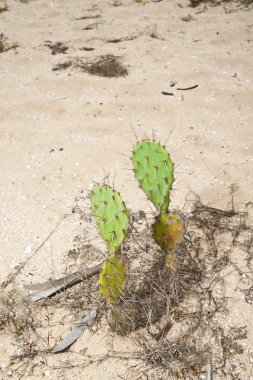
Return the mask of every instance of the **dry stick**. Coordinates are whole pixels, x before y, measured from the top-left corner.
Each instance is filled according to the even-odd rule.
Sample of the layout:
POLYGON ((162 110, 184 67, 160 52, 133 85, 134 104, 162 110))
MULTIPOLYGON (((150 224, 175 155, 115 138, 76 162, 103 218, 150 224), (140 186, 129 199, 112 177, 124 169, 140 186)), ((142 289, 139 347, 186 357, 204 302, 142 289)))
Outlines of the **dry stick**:
POLYGON ((21 263, 18 266, 16 270, 8 275, 6 280, 2 282, 1 287, 2 288, 6 288, 9 284, 13 282, 20 273, 21 271, 26 265, 35 255, 44 245, 51 237, 53 234, 57 229, 64 219, 68 216, 70 216, 68 214, 64 214, 59 220, 56 225, 53 229, 45 239, 39 246, 32 254, 31 256, 30 256, 21 263))
POLYGON ((76 20, 81 20, 92 19, 96 19, 101 17, 100 14, 95 14, 97 15, 92 15, 84 16, 76 18, 76 20))
POLYGON ((25 300, 36 301, 40 300, 40 299, 49 297, 76 284, 97 274, 101 271, 103 261, 99 262, 101 263, 95 265, 91 267, 85 268, 84 270, 72 273, 59 279, 53 280, 49 280, 43 283, 39 284, 25 285, 25 289, 30 290, 37 290, 37 292, 28 296, 24 297, 25 300))
POLYGON ((187 91, 185 90, 190 90, 194 89, 198 87, 198 84, 188 87, 182 88, 175 88, 178 90, 187 91))
POLYGON ((138 38, 140 36, 138 35, 134 35, 130 36, 118 38, 115 38, 106 40, 107 43, 117 43, 121 42, 130 41, 138 38))

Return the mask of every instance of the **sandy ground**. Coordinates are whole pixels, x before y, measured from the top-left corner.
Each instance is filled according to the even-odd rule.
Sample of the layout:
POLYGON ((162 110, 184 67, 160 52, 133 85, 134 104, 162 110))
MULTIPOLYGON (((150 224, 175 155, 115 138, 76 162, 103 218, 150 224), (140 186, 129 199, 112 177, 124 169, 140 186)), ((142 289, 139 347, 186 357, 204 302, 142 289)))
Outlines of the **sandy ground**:
MULTIPOLYGON (((132 125, 139 138, 155 135, 162 143, 167 140, 167 147, 176 165, 176 181, 172 207, 182 208, 187 194, 191 191, 196 192, 204 203, 215 207, 228 208, 230 187, 234 182, 239 186, 234 197, 237 210, 245 210, 245 204, 253 200, 252 193, 253 180, 252 95, 253 68, 252 63, 252 10, 235 3, 229 3, 214 7, 190 8, 188 0, 139 3, 129 0, 123 0, 117 5, 112 0, 104 1, 31 0, 26 3, 8 0, 8 11, 0 13, 0 33, 4 34, 7 44, 18 44, 17 48, 0 53, 0 141, 1 175, 0 198, 1 231, 0 280, 4 281, 21 263, 28 262, 13 280, 16 286, 62 275, 66 269, 65 260, 67 252, 73 248, 75 235, 83 233, 79 215, 71 212, 78 198, 82 197, 95 181, 100 181, 107 173, 132 210, 149 210, 148 204, 129 170, 132 144, 135 140, 132 125), (95 58, 104 53, 122 57, 122 63, 128 68, 128 75, 120 78, 109 78, 92 75, 73 68, 61 71, 51 71, 55 65, 73 57, 95 58), (64 43, 68 48, 65 54, 53 54, 45 41, 64 43), (106 42, 114 38, 130 39, 117 43, 106 42), (176 89, 199 85, 195 89, 183 91, 176 89), (162 95, 162 91, 171 92, 173 96, 162 95), (80 48, 95 48, 89 52, 80 48)), ((106 363, 77 372, 49 372, 45 363, 36 378, 81 379, 119 379, 126 369, 126 363, 111 359, 106 363)), ((103 329, 93 335, 85 334, 75 345, 76 352, 91 344, 96 353, 106 352, 108 342, 103 329)), ((10 337, 3 332, 0 347, 0 363, 3 370, 13 349, 10 337)), ((252 306, 235 310, 242 323, 248 324, 252 306)), ((123 345, 127 351, 128 339, 115 337, 114 346, 123 345)), ((61 331, 67 331, 70 325, 64 325, 61 331)), ((250 343, 253 351, 252 326, 250 343)), ((67 360, 68 352, 61 357, 67 360)), ((2 376, 8 378, 7 371, 2 376)))

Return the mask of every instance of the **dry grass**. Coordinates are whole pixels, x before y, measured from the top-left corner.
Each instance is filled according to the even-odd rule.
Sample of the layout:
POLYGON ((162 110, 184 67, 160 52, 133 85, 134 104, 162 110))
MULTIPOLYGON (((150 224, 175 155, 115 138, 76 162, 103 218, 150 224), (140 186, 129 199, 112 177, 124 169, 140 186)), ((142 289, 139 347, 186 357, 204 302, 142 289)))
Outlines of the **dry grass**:
POLYGON ((3 34, 0 34, 0 53, 5 51, 5 38, 3 34))
MULTIPOLYGON (((148 234, 152 220, 147 219, 143 212, 134 215, 131 224, 131 235, 124 244, 122 254, 128 262, 128 273, 125 293, 119 305, 106 305, 98 290, 98 275, 60 293, 54 297, 40 301, 35 305, 23 304, 10 294, 2 300, 1 323, 2 329, 7 329, 13 333, 19 346, 17 354, 13 356, 9 367, 22 374, 25 368, 32 372, 34 365, 41 366, 41 359, 50 354, 52 343, 37 333, 39 327, 46 331, 52 325, 51 318, 58 311, 63 310, 64 320, 71 314, 76 321, 95 306, 99 306, 99 316, 97 322, 106 317, 112 326, 112 315, 119 312, 118 325, 122 327, 122 334, 131 332, 129 336, 137 348, 135 352, 112 352, 100 357, 89 357, 84 354, 80 360, 72 355, 74 362, 62 361, 61 368, 84 367, 92 363, 106 360, 111 357, 126 361, 137 360, 138 364, 128 374, 128 379, 147 378, 162 379, 175 378, 179 379, 194 378, 206 375, 207 368, 220 380, 228 377, 244 380, 241 364, 246 351, 242 343, 247 337, 247 327, 238 325, 231 327, 226 325, 226 318, 237 301, 226 296, 228 283, 226 278, 235 283, 242 300, 250 305, 253 301, 253 276, 244 269, 251 265, 252 259, 253 237, 247 238, 252 231, 247 218, 247 213, 239 213, 234 210, 232 193, 232 207, 227 211, 205 206, 199 200, 194 203, 191 210, 182 214, 186 228, 185 240, 179 248, 177 254, 177 269, 170 273, 163 265, 163 254, 148 234), (247 266, 241 268, 234 260, 234 250, 239 248, 244 252, 247 266), (47 316, 48 325, 43 321, 43 316, 47 316)), ((66 267, 71 269, 104 256, 91 244, 84 244, 84 237, 77 237, 75 246, 66 257, 66 267)), ((80 212, 80 216, 90 229, 90 215, 80 212)), ((74 212, 79 212, 77 207, 74 212)))
POLYGON ((121 63, 120 57, 108 54, 110 55, 102 55, 94 59, 89 60, 85 60, 81 58, 77 58, 65 61, 65 62, 57 64, 53 69, 53 71, 64 70, 70 67, 76 68, 84 72, 94 75, 106 77, 123 77, 127 75, 128 71, 126 67, 121 63))
POLYGON ((7 39, 3 33, 0 33, 0 53, 3 53, 8 51, 12 49, 14 49, 18 47, 18 44, 17 43, 9 44, 7 40, 7 39))

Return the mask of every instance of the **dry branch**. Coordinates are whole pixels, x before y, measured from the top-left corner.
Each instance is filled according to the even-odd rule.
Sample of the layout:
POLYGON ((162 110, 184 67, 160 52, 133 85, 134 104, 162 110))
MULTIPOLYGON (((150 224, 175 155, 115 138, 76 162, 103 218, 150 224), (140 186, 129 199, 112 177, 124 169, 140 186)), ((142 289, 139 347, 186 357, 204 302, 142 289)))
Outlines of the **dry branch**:
POLYGON ((33 294, 26 296, 25 300, 35 301, 52 296, 59 292, 68 288, 99 273, 101 271, 102 263, 101 261, 100 263, 95 265, 91 267, 86 268, 81 271, 78 271, 63 277, 59 279, 53 280, 49 280, 43 283, 34 284, 30 285, 25 285, 24 288, 28 290, 36 290, 37 292, 33 294))

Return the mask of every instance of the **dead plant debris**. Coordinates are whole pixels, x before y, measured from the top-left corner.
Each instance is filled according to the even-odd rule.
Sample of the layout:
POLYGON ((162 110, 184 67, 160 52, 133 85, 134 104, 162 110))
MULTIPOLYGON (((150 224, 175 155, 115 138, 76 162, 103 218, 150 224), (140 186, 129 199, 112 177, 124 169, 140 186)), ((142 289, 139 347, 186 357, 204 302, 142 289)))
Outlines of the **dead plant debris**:
MULTIPOLYGON (((131 223, 131 234, 122 248, 122 253, 129 264, 125 297, 121 306, 124 310, 126 322, 132 332, 129 336, 136 347, 136 351, 126 352, 109 351, 106 355, 91 357, 84 352, 79 358, 69 351, 73 360, 62 360, 60 366, 50 366, 51 371, 77 367, 82 368, 93 363, 99 363, 110 358, 129 361, 134 360, 135 365, 129 368, 127 379, 147 378, 152 379, 187 379, 208 378, 245 380, 247 351, 246 353, 247 326, 238 324, 232 325, 228 323, 228 315, 239 304, 253 302, 249 297, 253 288, 252 268, 253 246, 252 220, 248 218, 253 208, 251 202, 246 206, 246 212, 237 212, 234 207, 233 198, 235 189, 231 189, 231 206, 227 211, 203 205, 198 197, 192 204, 190 210, 182 212, 181 217, 185 220, 186 231, 185 238, 177 253, 178 261, 176 271, 167 273, 159 265, 162 253, 149 235, 151 220, 142 212, 133 215, 131 223)), ((98 323, 106 317, 110 324, 110 313, 116 311, 106 304, 98 292, 98 272, 93 277, 85 278, 75 286, 68 288, 52 297, 30 304, 23 304, 9 293, 1 302, 2 306, 0 316, 1 328, 14 332, 16 351, 7 369, 22 375, 32 372, 43 364, 57 342, 49 337, 46 341, 41 332, 53 326, 52 318, 56 311, 64 310, 62 319, 58 319, 58 324, 64 323, 65 319, 71 316, 77 321, 85 320, 85 313, 90 313, 95 308, 100 310, 93 328, 98 328, 98 323), (25 308, 30 312, 24 313, 25 308), (37 331, 40 326, 40 335, 37 331)), ((94 259, 101 260, 103 253, 87 241, 88 236, 76 237, 73 249, 69 251, 66 257, 66 268, 71 269, 92 263, 94 259)), ((90 215, 75 207, 75 213, 79 212, 83 224, 92 229, 90 215)))
POLYGON ((56 64, 52 70, 52 71, 56 71, 67 70, 65 69, 72 67, 73 65, 73 61, 71 60, 69 60, 62 63, 58 63, 57 66, 56 64))
POLYGON ((7 39, 3 33, 0 33, 0 53, 6 52, 12 49, 14 49, 18 47, 18 44, 17 43, 9 44, 7 39))
POLYGON ((196 17, 195 19, 191 14, 188 15, 181 18, 183 20, 181 21, 187 22, 196 21, 196 17))
POLYGON ((86 60, 82 58, 75 58, 56 65, 53 69, 53 71, 65 70, 70 67, 81 70, 81 71, 86 72, 92 75, 107 77, 123 77, 128 75, 128 71, 126 67, 121 63, 120 57, 109 54, 107 55, 102 55, 94 59, 86 60))
POLYGON ((87 25, 88 26, 83 27, 82 30, 91 30, 96 28, 99 23, 97 21, 96 23, 92 23, 87 25))
POLYGON ((65 54, 68 50, 69 48, 62 42, 57 42, 53 43, 52 41, 45 41, 44 46, 46 46, 50 48, 51 49, 51 53, 52 55, 61 54, 65 54))
POLYGON ((190 6, 192 7, 196 7, 200 5, 201 4, 209 5, 214 6, 222 5, 223 3, 236 2, 240 4, 248 5, 252 4, 252 0, 190 0, 190 6))
POLYGON ((75 19, 77 20, 83 20, 92 19, 96 19, 101 17, 100 14, 95 14, 97 15, 90 15, 82 16, 75 19))
POLYGON ((80 48, 79 49, 79 50, 86 51, 92 51, 96 49, 92 47, 82 47, 80 48))
POLYGON ((6 2, 3 2, 3 4, 0 4, 0 14, 4 12, 9 10, 7 5, 6 2))
POLYGON ((131 35, 133 36, 128 36, 124 37, 116 38, 107 39, 106 42, 109 43, 118 43, 127 41, 131 41, 139 37, 139 35, 131 35))

